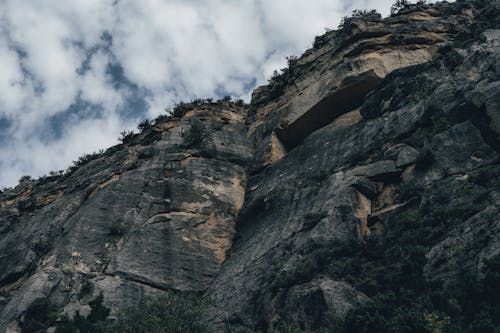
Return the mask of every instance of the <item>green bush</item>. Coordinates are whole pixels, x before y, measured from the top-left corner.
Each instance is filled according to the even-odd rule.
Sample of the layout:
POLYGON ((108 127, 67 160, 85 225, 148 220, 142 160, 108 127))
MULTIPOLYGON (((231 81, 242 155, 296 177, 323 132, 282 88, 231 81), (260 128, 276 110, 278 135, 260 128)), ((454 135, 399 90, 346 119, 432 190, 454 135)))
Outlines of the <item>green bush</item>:
POLYGON ((104 155, 105 151, 101 149, 101 150, 89 154, 85 154, 81 156, 76 160, 74 160, 72 165, 68 168, 67 173, 71 173, 75 171, 80 167, 87 164, 92 161, 104 155))
MULTIPOLYGON (((424 249, 415 244, 408 243, 406 249, 395 247, 383 250, 374 261, 372 270, 378 266, 385 268, 375 274, 376 284, 370 286, 375 294, 371 296, 372 301, 350 311, 345 319, 339 332, 348 333, 395 332, 431 332, 430 327, 442 327, 449 325, 449 317, 444 310, 447 309, 447 300, 439 288, 427 282, 423 276, 423 269, 425 262, 424 249), (402 250, 403 254, 398 254, 402 250)), ((369 272, 362 270, 366 274, 374 274, 369 272)))
POLYGON ((371 16, 381 17, 381 16, 375 9, 369 10, 359 10, 357 9, 352 12, 352 17, 356 18, 373 17, 371 16))
MULTIPOLYGON (((444 181, 436 187, 426 188, 426 201, 419 204, 415 203, 386 218, 385 223, 387 228, 385 236, 370 242, 355 242, 348 244, 325 244, 321 246, 305 246, 299 251, 302 261, 285 270, 285 265, 278 265, 269 276, 269 283, 275 292, 292 285, 309 281, 313 275, 323 274, 335 280, 347 282, 370 297, 372 301, 350 311, 339 327, 329 328, 325 332, 347 333, 356 332, 426 332, 430 333, 481 332, 500 333, 500 255, 486 261, 482 273, 473 275, 464 273, 457 284, 445 289, 440 283, 428 281, 422 272, 426 262, 425 255, 433 245, 442 241, 448 230, 468 217, 485 208, 489 204, 483 199, 482 203, 475 202, 477 198, 482 198, 481 192, 483 188, 472 183, 456 188, 444 181), (460 196, 468 198, 470 204, 462 202, 449 192, 453 190, 460 191, 460 196)), ((422 189, 412 186, 407 189, 406 196, 418 198, 422 189)))
POLYGON ((138 127, 138 131, 139 130, 142 132, 147 129, 151 128, 153 124, 150 120, 146 119, 143 120, 143 121, 139 123, 138 127))
POLYGON ((407 0, 396 0, 394 4, 391 7, 390 12, 391 10, 391 15, 395 15, 399 13, 401 10, 406 8, 410 6, 411 5, 409 1, 407 0))
POLYGON ((104 333, 105 331, 106 321, 111 311, 103 305, 104 298, 102 292, 98 297, 89 303, 91 310, 90 314, 86 317, 84 317, 77 311, 72 319, 69 319, 66 315, 61 319, 56 328, 55 333, 73 333, 77 332, 82 333, 104 333))
POLYGON ((104 333, 184 333, 188 332, 193 333, 204 333, 209 332, 208 328, 203 324, 201 320, 206 303, 198 297, 194 295, 179 294, 171 292, 166 297, 152 298, 148 298, 144 300, 139 304, 120 313, 116 321, 109 323, 104 329, 104 333))
MULTIPOLYGON (((163 122, 165 122, 171 119, 170 116, 165 114, 160 114, 162 115, 158 115, 153 121, 154 125, 157 125, 163 122)), ((167 109, 165 109, 165 112, 170 113, 171 111, 167 109)))
MULTIPOLYGON (((196 295, 170 292, 165 297, 147 298, 136 305, 120 312, 115 320, 109 319, 110 310, 103 305, 104 296, 101 294, 89 304, 91 308, 90 314, 84 317, 77 311, 71 320, 66 315, 57 322, 55 333, 183 333, 187 332, 194 333, 208 333, 208 329, 202 321, 203 313, 207 303, 196 295)), ((41 332, 56 322, 57 312, 46 300, 40 300, 31 311, 27 324, 30 329, 22 332, 41 332)))
POLYGON ((54 240, 50 239, 41 238, 32 243, 31 247, 34 252, 39 256, 41 256, 49 252, 53 247, 53 241, 54 240))
POLYGON ((108 236, 115 237, 120 237, 126 234, 126 229, 124 225, 120 224, 112 224, 109 228, 108 232, 108 236))
POLYGON ((401 332, 443 332, 464 332, 468 333, 483 332, 499 333, 500 328, 500 254, 486 261, 482 273, 483 278, 464 274, 459 283, 453 290, 444 290, 437 284, 432 284, 426 281, 422 274, 422 268, 425 262, 423 253, 416 253, 405 258, 399 272, 389 274, 379 291, 376 295, 372 297, 372 302, 351 310, 348 314, 338 332, 342 333, 401 332))
POLYGON ((274 71, 270 79, 268 80, 269 96, 272 99, 276 98, 283 94, 285 87, 289 84, 293 77, 294 69, 297 62, 298 58, 297 56, 293 55, 286 57, 287 63, 287 67, 274 71))
POLYGON ((121 143, 124 144, 131 142, 135 135, 133 131, 125 131, 125 130, 120 133, 120 137, 118 138, 121 143))
POLYGON ((78 299, 82 299, 83 298, 91 293, 93 289, 93 285, 91 281, 86 279, 83 282, 78 295, 78 299))
POLYGON ((187 147, 197 147, 202 145, 208 134, 206 129, 204 125, 201 121, 197 119, 193 119, 191 122, 191 126, 187 132, 182 132, 181 135, 184 141, 184 145, 187 147))
POLYGON ((44 298, 36 298, 33 302, 27 309, 24 314, 24 319, 21 324, 22 333, 39 333, 44 332, 49 327, 56 321, 58 312, 56 307, 48 300, 44 298))
POLYGON ((22 183, 29 182, 33 180, 31 176, 29 175, 26 175, 22 176, 19 180, 20 185, 22 183))

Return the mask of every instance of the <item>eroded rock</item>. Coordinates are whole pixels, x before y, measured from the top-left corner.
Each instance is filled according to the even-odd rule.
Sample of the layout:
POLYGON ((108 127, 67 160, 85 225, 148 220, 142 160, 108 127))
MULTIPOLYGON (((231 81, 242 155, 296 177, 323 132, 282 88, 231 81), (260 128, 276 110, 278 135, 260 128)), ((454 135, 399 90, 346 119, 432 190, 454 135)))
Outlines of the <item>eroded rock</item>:
POLYGON ((485 261, 498 255, 499 154, 498 107, 499 58, 497 0, 484 4, 459 2, 411 6, 392 18, 350 19, 343 30, 328 33, 290 67, 286 79, 255 90, 249 107, 226 102, 187 104, 171 118, 162 120, 126 142, 92 158, 65 175, 26 181, 0 195, 0 331, 18 332, 26 310, 38 297, 52 301, 62 316, 88 312, 90 302, 102 292, 112 316, 146 296, 162 295, 166 290, 197 292, 212 300, 205 316, 216 332, 280 332, 294 324, 304 329, 325 328, 331 321, 340 324, 350 309, 374 304, 369 300, 398 282, 408 290, 429 280, 450 289, 463 271, 480 276, 485 261))

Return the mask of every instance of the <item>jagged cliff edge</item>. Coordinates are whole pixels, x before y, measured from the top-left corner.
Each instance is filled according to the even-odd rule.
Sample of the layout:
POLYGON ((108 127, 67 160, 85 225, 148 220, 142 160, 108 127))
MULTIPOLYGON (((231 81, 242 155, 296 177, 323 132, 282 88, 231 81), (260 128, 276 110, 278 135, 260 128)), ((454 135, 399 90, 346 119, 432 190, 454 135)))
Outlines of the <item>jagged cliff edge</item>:
MULTIPOLYGON (((376 15, 346 20, 343 29, 318 37, 313 48, 290 62, 290 67, 266 86, 255 89, 250 106, 227 102, 185 104, 176 115, 160 121, 66 174, 23 183, 0 194, 0 331, 16 332, 22 325, 26 309, 38 298, 47 298, 64 314, 89 311, 88 303, 101 293, 112 314, 146 296, 174 290, 204 294, 214 302, 205 316, 217 332, 281 331, 290 323, 311 331, 342 321, 349 311, 358 308, 397 283, 413 291, 411 281, 421 279, 448 291, 450 304, 461 298, 453 293, 465 272, 481 280, 486 263, 500 255, 499 185, 500 85, 500 5, 497 0, 411 6, 397 15, 382 20, 376 15), (404 267, 407 260, 420 262, 418 278, 404 267)), ((464 318, 464 305, 448 313, 430 309, 424 315, 464 318)))

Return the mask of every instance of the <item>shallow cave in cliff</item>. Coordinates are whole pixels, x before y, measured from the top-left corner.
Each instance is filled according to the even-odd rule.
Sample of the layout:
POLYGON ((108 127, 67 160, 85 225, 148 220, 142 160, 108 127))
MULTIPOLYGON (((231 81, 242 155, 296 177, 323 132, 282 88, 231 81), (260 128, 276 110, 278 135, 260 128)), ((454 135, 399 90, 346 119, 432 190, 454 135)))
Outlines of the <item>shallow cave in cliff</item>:
POLYGON ((342 115, 362 105, 365 96, 371 91, 377 87, 382 78, 380 77, 372 70, 355 77, 348 77, 344 79, 340 87, 323 98, 316 104, 297 119, 291 123, 281 128, 276 128, 276 135, 285 147, 289 150, 300 144, 311 133, 329 124, 342 115))

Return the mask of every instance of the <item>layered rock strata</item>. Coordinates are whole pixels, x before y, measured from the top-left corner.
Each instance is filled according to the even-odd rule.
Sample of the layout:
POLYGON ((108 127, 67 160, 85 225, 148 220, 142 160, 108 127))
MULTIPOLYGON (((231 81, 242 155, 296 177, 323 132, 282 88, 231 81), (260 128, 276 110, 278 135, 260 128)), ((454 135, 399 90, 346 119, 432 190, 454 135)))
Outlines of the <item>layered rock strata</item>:
POLYGON ((411 6, 397 15, 382 20, 376 16, 348 19, 342 29, 317 38, 314 47, 290 63, 288 71, 254 91, 250 105, 221 102, 189 105, 179 116, 162 121, 63 176, 27 181, 0 194, 0 331, 16 332, 23 323, 23 313, 36 298, 47 298, 59 307, 61 315, 88 310, 88 303, 101 293, 113 314, 147 295, 161 295, 166 289, 199 293, 212 300, 205 319, 216 332, 283 332, 291 322, 304 330, 315 330, 343 320, 349 311, 370 302, 389 272, 402 272, 402 262, 415 254, 407 249, 419 250, 423 278, 451 292, 465 272, 479 278, 488 260, 500 255, 500 181, 500 3, 496 0, 411 6))

